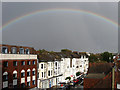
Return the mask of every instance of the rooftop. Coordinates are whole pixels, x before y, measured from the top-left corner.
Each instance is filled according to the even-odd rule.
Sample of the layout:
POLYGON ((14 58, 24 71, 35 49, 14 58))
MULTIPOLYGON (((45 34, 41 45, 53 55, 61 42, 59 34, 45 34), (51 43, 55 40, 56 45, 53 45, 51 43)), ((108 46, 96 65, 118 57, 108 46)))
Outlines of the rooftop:
POLYGON ((90 73, 84 78, 96 78, 101 79, 105 77, 105 74, 101 73, 90 73))

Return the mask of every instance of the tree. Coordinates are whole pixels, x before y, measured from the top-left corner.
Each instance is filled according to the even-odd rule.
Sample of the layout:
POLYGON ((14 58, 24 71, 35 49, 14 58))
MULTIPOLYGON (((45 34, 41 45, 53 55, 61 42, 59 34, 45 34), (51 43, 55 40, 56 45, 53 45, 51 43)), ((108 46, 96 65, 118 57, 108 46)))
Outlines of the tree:
POLYGON ((112 53, 106 52, 105 52, 101 54, 103 62, 104 61, 111 62, 113 58, 113 57, 112 53))
POLYGON ((61 49, 61 52, 73 52, 71 50, 67 49, 61 49))
POLYGON ((98 59, 96 55, 92 54, 89 56, 89 61, 92 62, 98 61, 98 59))

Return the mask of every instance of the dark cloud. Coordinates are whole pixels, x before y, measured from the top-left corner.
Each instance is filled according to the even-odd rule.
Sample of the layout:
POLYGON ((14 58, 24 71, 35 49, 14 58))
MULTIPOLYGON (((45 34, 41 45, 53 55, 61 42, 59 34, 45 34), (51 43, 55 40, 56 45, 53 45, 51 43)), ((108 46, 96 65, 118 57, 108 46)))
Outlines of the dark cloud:
MULTIPOLYGON (((34 16, 26 18, 13 24, 7 28, 6 27, 3 31, 3 43, 10 44, 23 45, 32 46, 36 48, 37 49, 44 49, 58 51, 61 49, 66 48, 73 50, 83 51, 94 52, 101 52, 106 51, 117 52, 117 45, 118 47, 117 36, 118 31, 115 26, 101 19, 85 14, 69 12, 61 12, 57 11, 55 12, 47 13, 34 15, 34 16)), ((90 11, 101 15, 111 19, 117 22, 117 3, 81 3, 83 2, 75 3, 41 3, 43 2, 35 3, 27 3, 23 2, 25 3, 3 3, 3 24, 14 18, 18 17, 27 13, 32 12, 38 10, 53 8, 67 8, 80 9, 90 11)))

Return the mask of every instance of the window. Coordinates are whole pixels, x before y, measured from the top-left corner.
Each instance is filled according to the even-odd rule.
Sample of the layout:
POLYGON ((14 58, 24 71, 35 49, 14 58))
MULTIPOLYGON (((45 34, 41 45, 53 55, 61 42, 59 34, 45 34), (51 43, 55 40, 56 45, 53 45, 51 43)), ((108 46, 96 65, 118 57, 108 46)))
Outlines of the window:
POLYGON ((11 50, 11 51, 12 54, 16 54, 17 52, 17 51, 16 47, 12 47, 11 50))
POLYGON ((35 61, 33 61, 33 65, 35 65, 35 61))
POLYGON ((83 57, 84 59, 84 54, 83 57))
POLYGON ((29 49, 26 49, 25 52, 26 54, 30 54, 30 53, 29 49))
POLYGON ((80 57, 81 59, 81 54, 80 57))
POLYGON ((17 66, 17 61, 13 61, 13 66, 17 66))
POLYGON ((3 81, 9 80, 8 79, 8 72, 4 72, 3 75, 3 81))
POLYGON ((25 61, 22 61, 21 64, 24 65, 25 65, 25 61))
POLYGON ((2 53, 4 54, 8 53, 8 51, 7 47, 2 47, 2 53))
POLYGON ((8 75, 4 75, 3 78, 4 81, 8 80, 8 75))
POLYGON ((27 76, 30 76, 30 69, 28 69, 27 72, 27 76))
POLYGON ((38 71, 37 76, 39 79, 39 73, 38 71))
POLYGON ((51 77, 52 75, 52 70, 51 72, 51 77))
POLYGON ((32 75, 35 75, 35 68, 33 68, 32 71, 32 75))
POLYGON ((24 48, 20 48, 20 54, 24 54, 24 48))
POLYGON ((30 76, 30 72, 27 72, 27 76, 30 76))
POLYGON ((25 83, 22 83, 21 86, 23 89, 25 87, 25 83))
POLYGON ((35 71, 32 71, 32 74, 35 75, 35 71))
POLYGON ((57 67, 57 62, 55 62, 55 66, 57 67))
POLYGON ((17 77, 17 71, 15 71, 17 70, 13 71, 13 79, 16 79, 17 77))
POLYGON ((34 81, 33 79, 32 84, 35 85, 35 80, 34 81))
POLYGON ((17 78, 17 74, 13 74, 13 79, 16 79, 17 78))
POLYGON ((30 65, 32 63, 29 61, 27 61, 27 65, 30 65))
POLYGON ((42 78, 43 76, 43 71, 42 73, 42 78))
POLYGON ((41 69, 43 69, 43 64, 41 64, 41 69))
POLYGON ((25 77, 25 70, 22 70, 21 73, 21 77, 25 77))
POLYGON ((86 55, 86 58, 88 58, 88 55, 86 55))
POLYGON ((50 69, 48 72, 48 76, 50 76, 50 69))
POLYGON ((76 68, 79 68, 79 66, 76 66, 76 68))
POLYGON ((24 71, 22 74, 21 72, 21 77, 24 77, 25 75, 24 71))
POLYGON ((3 66, 6 67, 8 67, 8 61, 4 61, 6 62, 3 62, 3 66))
POLYGON ((57 70, 57 62, 55 62, 55 66, 57 70))

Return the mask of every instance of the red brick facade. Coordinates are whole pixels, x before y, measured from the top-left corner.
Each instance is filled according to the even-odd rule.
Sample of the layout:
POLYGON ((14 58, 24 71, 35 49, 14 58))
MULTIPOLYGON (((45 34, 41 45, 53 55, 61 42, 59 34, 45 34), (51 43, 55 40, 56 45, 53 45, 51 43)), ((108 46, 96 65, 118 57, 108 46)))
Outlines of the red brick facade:
POLYGON ((8 72, 8 83, 9 83, 8 87, 11 88, 13 87, 9 85, 11 84, 12 86, 13 80, 13 71, 15 71, 16 69, 17 73, 17 78, 18 82, 17 80, 18 85, 17 83, 17 88, 21 88, 21 71, 24 70, 25 70, 25 85, 27 86, 27 70, 30 69, 31 71, 30 75, 31 79, 31 83, 30 87, 27 87, 28 88, 38 87, 37 86, 37 60, 3 60, 2 62, 2 66, 4 62, 7 61, 8 61, 8 67, 4 67, 3 65, 2 72, 2 76, 4 72, 8 72), (36 81, 36 84, 34 85, 32 85, 32 75, 33 77, 32 73, 32 69, 35 68, 35 72, 36 74, 35 75, 36 79, 35 83, 36 81), (13 61, 17 61, 17 66, 13 66, 13 61), (21 65, 21 61, 25 61, 25 65, 21 65), (31 61, 31 63, 30 65, 27 65, 27 61, 31 61), (35 61, 35 65, 34 66, 32 62, 35 61))
POLYGON ((103 79, 98 79, 88 78, 84 78, 84 88, 92 88, 101 80, 103 79))
POLYGON ((0 45, 0 54, 4 56, 0 58, 3 58, 1 63, 0 64, 1 68, 2 67, 2 89, 4 85, 5 86, 4 84, 3 86, 3 83, 6 84, 5 82, 8 82, 7 86, 8 84, 8 86, 4 88, 14 88, 13 83, 13 75, 14 77, 13 73, 14 71, 17 72, 17 76, 18 77, 14 78, 14 81, 16 78, 17 82, 16 88, 22 88, 22 86, 21 84, 21 80, 23 80, 20 78, 25 78, 25 87, 23 87, 24 88, 32 88, 37 87, 37 55, 35 55, 36 53, 35 49, 31 47, 18 46, 12 45, 0 45), (25 71, 25 76, 21 77, 21 72, 22 70, 25 71), (30 86, 26 86, 29 84, 27 84, 27 80, 28 76, 30 78, 29 81, 30 79, 29 83, 30 81, 30 86), (12 49, 13 47, 17 49, 15 49, 16 51, 16 53, 12 54, 12 49), (7 53, 3 53, 3 47, 6 47, 7 53), (20 54, 20 48, 22 48, 24 52, 25 53, 20 54), (27 70, 31 70, 29 72, 31 73, 29 74, 31 75, 27 76, 27 70), (5 74, 4 76, 3 74, 6 73, 7 71, 7 78, 8 79, 4 79, 4 77, 6 78, 5 74), (18 62, 17 63, 16 66, 14 65, 14 61, 18 62), (29 53, 26 53, 26 49, 30 50, 29 51, 29 53), (22 60, 23 61, 25 62, 23 66, 22 64, 22 60), (7 61, 7 66, 5 66, 5 64, 7 61), (30 62, 28 65, 28 61, 30 62), (8 59, 5 58, 7 57, 8 59), (34 80, 34 85, 33 83, 34 80))

